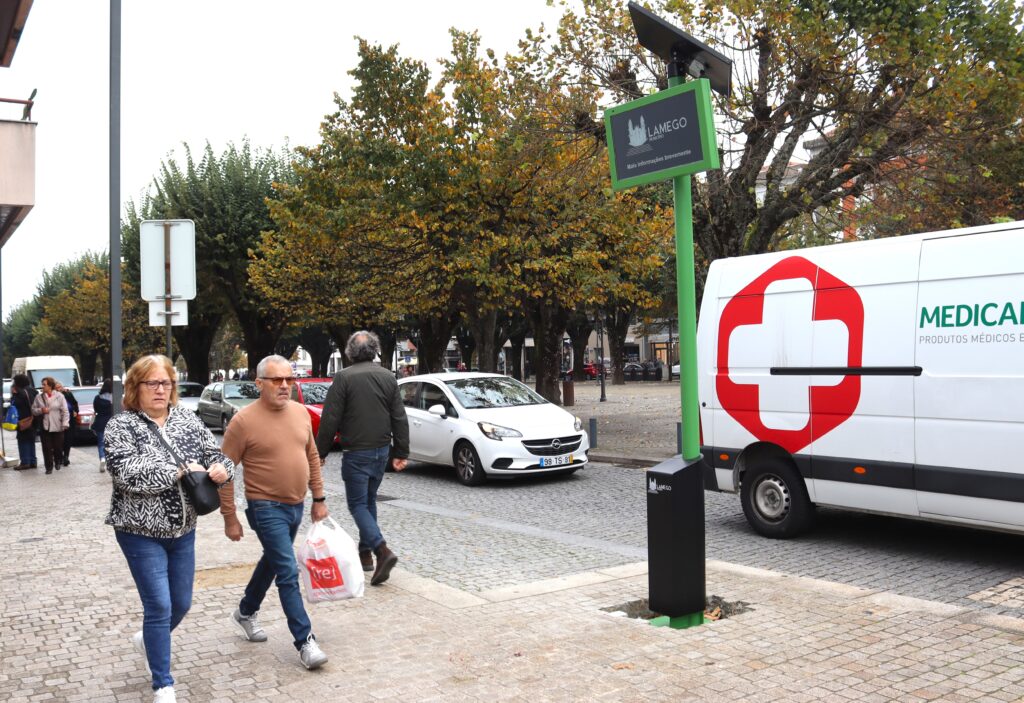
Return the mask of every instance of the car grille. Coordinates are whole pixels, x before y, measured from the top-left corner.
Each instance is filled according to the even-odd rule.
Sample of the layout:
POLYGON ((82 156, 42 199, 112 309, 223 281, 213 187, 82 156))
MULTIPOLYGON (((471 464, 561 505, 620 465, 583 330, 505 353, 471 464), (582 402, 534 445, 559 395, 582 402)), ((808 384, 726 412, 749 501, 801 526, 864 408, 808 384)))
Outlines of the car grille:
POLYGON ((574 435, 574 436, 535 440, 523 440, 524 447, 532 454, 540 456, 554 456, 566 454, 576 451, 580 446, 582 439, 582 435, 574 435))

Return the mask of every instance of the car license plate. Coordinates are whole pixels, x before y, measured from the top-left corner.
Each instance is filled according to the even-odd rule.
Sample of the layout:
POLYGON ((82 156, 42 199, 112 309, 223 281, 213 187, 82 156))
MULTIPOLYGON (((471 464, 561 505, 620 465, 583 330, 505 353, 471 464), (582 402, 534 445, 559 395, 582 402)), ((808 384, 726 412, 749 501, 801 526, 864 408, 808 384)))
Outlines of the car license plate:
POLYGON ((573 455, 567 455, 552 457, 542 457, 540 460, 540 466, 543 467, 558 466, 570 464, 573 462, 573 455))

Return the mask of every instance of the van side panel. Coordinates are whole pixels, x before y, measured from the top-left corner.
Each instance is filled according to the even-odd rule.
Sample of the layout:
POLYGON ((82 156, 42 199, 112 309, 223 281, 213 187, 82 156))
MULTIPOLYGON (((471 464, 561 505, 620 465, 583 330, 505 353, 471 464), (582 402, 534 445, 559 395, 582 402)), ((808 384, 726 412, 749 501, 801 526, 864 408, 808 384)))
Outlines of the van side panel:
POLYGON ((1024 462, 1021 457, 1024 438, 1024 263, 1024 230, 991 233, 975 237, 947 237, 923 242, 916 325, 916 362, 923 373, 915 382, 918 503, 922 514, 1024 527, 1024 462))
POLYGON ((836 367, 867 371, 864 375, 813 375, 812 390, 824 400, 815 403, 811 474, 819 503, 912 516, 919 514, 913 484, 914 440, 914 328, 920 242, 910 240, 892 242, 883 258, 869 247, 807 255, 821 266, 816 293, 816 306, 823 309, 814 325, 812 366, 817 369, 836 367), (842 398, 842 384, 847 384, 846 394, 857 394, 852 402, 842 398), (826 392, 837 396, 828 400, 826 392))

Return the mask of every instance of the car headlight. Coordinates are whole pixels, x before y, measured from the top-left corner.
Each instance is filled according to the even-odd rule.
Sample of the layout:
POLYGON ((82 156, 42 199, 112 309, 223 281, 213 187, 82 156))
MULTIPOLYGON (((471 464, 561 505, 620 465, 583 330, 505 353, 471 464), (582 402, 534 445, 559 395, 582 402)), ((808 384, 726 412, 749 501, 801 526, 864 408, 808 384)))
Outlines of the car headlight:
POLYGON ((578 416, 574 416, 574 427, 575 431, 580 431, 582 428, 582 424, 583 426, 582 420, 578 416))
POLYGON ((504 438, 516 438, 524 436, 520 432, 514 429, 492 424, 487 422, 479 422, 478 426, 483 434, 488 438, 500 441, 504 438))

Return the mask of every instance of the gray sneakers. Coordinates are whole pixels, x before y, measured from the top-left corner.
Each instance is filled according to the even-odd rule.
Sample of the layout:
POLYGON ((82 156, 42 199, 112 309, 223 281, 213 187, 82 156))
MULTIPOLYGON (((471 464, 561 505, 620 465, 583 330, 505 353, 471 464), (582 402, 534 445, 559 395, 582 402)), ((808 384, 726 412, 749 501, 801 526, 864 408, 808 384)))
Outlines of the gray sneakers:
POLYGON ((267 635, 258 621, 258 611, 248 616, 243 616, 237 607, 232 616, 232 620, 241 631, 243 635, 248 641, 255 642, 263 642, 267 641, 267 635))
POLYGON ((305 642, 302 646, 299 652, 300 661, 305 668, 309 670, 317 669, 329 660, 319 647, 313 635, 311 633, 305 642))

